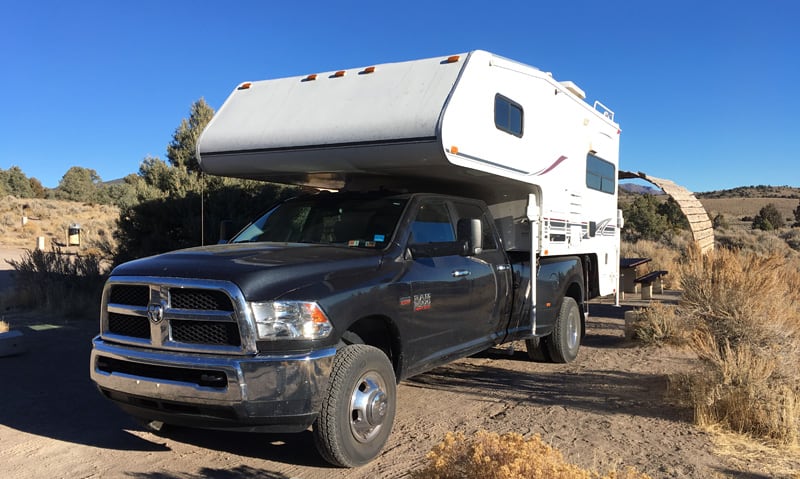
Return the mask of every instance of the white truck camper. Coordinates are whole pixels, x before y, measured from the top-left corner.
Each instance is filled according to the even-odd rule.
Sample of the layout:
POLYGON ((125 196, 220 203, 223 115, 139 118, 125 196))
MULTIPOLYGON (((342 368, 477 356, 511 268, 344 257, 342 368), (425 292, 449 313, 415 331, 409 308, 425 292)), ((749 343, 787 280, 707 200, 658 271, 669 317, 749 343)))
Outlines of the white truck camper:
POLYGON ((405 191, 432 191, 478 197, 487 203, 495 219, 506 250, 530 251, 533 265, 538 257, 588 255, 593 258, 591 275, 596 278, 592 296, 615 294, 619 276, 619 236, 622 219, 617 207, 617 180, 620 128, 614 120, 614 112, 598 101, 589 106, 582 90, 570 81, 556 81, 552 74, 481 50, 463 54, 240 84, 221 107, 199 140, 198 151, 201 167, 210 174, 334 189, 398 188, 405 191))
POLYGON ((451 361, 512 341, 524 341, 531 360, 567 363, 576 359, 585 330, 588 299, 613 293, 618 283, 621 216, 617 209, 618 127, 612 111, 597 102, 590 106, 575 83, 556 81, 550 73, 481 51, 457 55, 240 84, 198 138, 199 162, 206 173, 315 187, 320 190, 278 203, 225 243, 171 252, 118 265, 104 285, 99 334, 93 341, 90 371, 102 394, 145 424, 297 433, 311 428, 317 450, 331 464, 349 467, 363 465, 379 455, 390 434, 396 410, 397 382, 451 361))

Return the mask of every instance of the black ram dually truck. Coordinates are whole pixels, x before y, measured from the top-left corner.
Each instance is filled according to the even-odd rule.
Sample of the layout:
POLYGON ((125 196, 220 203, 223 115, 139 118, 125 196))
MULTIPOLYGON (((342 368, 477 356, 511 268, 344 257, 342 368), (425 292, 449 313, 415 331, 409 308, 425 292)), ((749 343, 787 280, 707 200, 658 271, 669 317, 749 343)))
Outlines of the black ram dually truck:
POLYGON ((438 194, 326 192, 289 199, 268 211, 225 244, 187 249, 133 261, 114 268, 103 292, 100 334, 93 340, 90 373, 103 395, 146 424, 278 432, 300 432, 312 427, 318 449, 328 462, 345 467, 364 464, 379 454, 390 433, 396 411, 396 382, 448 362, 512 340, 526 339, 529 355, 563 363, 575 359, 583 332, 586 260, 579 257, 538 258, 536 284, 531 287, 531 252, 506 251, 487 207, 482 201, 438 194))

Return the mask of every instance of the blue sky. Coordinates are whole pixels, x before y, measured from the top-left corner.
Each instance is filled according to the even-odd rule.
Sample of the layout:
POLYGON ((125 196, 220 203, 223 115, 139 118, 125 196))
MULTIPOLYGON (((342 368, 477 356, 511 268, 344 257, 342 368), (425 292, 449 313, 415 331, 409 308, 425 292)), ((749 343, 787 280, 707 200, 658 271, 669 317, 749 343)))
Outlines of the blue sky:
POLYGON ((556 79, 576 81, 591 101, 598 99, 615 111, 621 127, 621 168, 670 179, 693 190, 702 191, 761 184, 800 186, 800 168, 795 161, 800 131, 800 27, 800 3, 793 0, 731 1, 648 1, 634 0, 574 1, 446 2, 408 0, 401 2, 152 1, 12 2, 0 0, 0 169, 15 166, 53 188, 72 165, 92 168, 106 181, 134 173, 147 155, 165 158, 166 144, 193 102, 202 97, 216 110, 239 82, 437 56, 483 49, 553 72, 556 79))

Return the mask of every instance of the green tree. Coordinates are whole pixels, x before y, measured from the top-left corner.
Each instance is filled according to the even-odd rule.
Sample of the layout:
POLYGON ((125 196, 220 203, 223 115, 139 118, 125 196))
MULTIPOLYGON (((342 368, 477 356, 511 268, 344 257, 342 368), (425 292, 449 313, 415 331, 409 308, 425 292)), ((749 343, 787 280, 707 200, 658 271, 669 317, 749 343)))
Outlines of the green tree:
POLYGON ((34 197, 34 193, 32 189, 30 180, 18 166, 14 166, 4 171, 0 170, 0 181, 4 186, 5 194, 9 194, 21 198, 30 198, 34 197))
POLYGON ((139 169, 139 175, 144 183, 160 191, 165 193, 170 190, 170 183, 171 167, 165 162, 157 157, 148 156, 141 162, 139 169))
POLYGON ((784 218, 773 203, 769 203, 760 209, 759 213, 754 219, 752 225, 752 229, 759 229, 765 231, 769 231, 781 228, 785 226, 784 218))
POLYGON ((245 183, 225 178, 227 185, 220 184, 202 194, 194 190, 183 196, 164 196, 144 201, 122 210, 115 235, 120 248, 115 261, 119 262, 186 247, 199 246, 203 236, 207 243, 217 242, 219 224, 223 220, 233 221, 234 231, 244 226, 258 214, 279 200, 296 193, 297 189, 271 184, 252 181, 245 183), (206 218, 201 223, 201 210, 206 218), (203 198, 206 206, 201 208, 203 198))
POLYGON ((623 213, 625 220, 625 226, 623 230, 623 236, 626 241, 636 242, 640 239, 647 239, 656 241, 660 239, 664 233, 668 231, 670 227, 666 217, 657 211, 661 203, 652 195, 643 194, 636 197, 633 202, 628 205, 623 207, 623 213))
POLYGON ((47 198, 47 190, 37 178, 31 177, 29 181, 32 193, 32 197, 37 198, 47 198))
POLYGON ((214 115, 214 111, 202 98, 191 106, 190 115, 188 119, 183 119, 178 127, 173 134, 173 138, 167 148, 167 156, 172 166, 186 169, 192 172, 199 172, 200 170, 196 154, 196 146, 199 135, 214 115))
POLYGON ((666 201, 660 204, 656 209, 657 213, 665 218, 669 227, 675 232, 677 232, 682 229, 689 229, 689 224, 679 204, 670 196, 666 201))
POLYGON ((56 190, 56 198, 65 200, 87 202, 93 202, 97 201, 98 193, 98 186, 101 182, 101 179, 95 170, 76 166, 72 166, 62 177, 56 190))

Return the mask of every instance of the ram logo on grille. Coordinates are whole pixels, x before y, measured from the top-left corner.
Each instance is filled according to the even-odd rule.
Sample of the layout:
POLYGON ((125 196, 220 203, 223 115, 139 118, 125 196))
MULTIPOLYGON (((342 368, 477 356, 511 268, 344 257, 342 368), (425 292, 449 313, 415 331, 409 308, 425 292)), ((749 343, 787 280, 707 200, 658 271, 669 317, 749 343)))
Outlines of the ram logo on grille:
POLYGON ((147 311, 147 315, 149 320, 155 324, 159 323, 163 319, 164 315, 165 305, 164 301, 159 303, 152 303, 148 304, 147 311))

